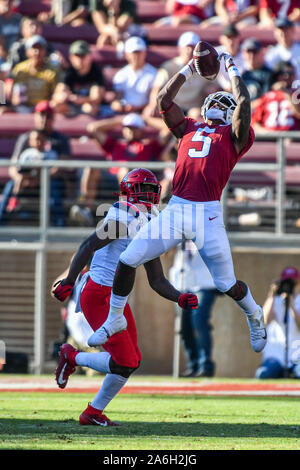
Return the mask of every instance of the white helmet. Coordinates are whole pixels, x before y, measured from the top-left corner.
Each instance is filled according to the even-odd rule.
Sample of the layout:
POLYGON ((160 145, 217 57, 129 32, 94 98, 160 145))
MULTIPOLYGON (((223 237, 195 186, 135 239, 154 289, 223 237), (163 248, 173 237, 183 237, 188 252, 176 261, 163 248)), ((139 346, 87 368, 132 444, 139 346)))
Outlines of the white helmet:
POLYGON ((222 91, 220 91, 208 95, 205 100, 201 109, 201 113, 206 123, 208 119, 220 119, 226 124, 231 124, 232 120, 233 113, 237 105, 237 103, 235 99, 231 93, 222 91), (212 114, 211 117, 207 115, 208 110, 214 107, 217 103, 221 104, 225 109, 219 112, 214 118, 212 114))

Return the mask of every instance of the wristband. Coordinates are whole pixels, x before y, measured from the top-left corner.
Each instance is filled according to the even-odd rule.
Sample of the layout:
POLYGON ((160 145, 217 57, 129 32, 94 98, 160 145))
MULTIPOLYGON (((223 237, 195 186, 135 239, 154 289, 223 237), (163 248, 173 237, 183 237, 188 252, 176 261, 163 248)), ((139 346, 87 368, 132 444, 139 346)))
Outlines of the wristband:
POLYGON ((240 74, 238 69, 236 65, 234 64, 230 64, 227 70, 230 80, 231 79, 236 76, 239 77, 240 77, 240 74))
POLYGON ((180 74, 184 76, 186 81, 190 79, 193 75, 193 71, 191 66, 188 64, 182 68, 179 72, 180 74))

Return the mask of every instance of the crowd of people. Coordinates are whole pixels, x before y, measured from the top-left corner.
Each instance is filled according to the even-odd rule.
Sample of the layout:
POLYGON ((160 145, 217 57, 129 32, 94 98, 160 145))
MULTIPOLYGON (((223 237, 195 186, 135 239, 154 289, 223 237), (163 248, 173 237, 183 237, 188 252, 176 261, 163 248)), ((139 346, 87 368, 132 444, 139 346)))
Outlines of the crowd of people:
MULTIPOLYGON (((38 171, 22 171, 20 150, 27 151, 27 160, 50 158, 48 150, 53 150, 51 158, 71 158, 69 139, 54 130, 53 122, 57 114, 69 118, 85 114, 93 119, 84 132, 91 139, 95 139, 106 159, 128 161, 172 160, 177 143, 162 123, 156 105, 157 94, 164 84, 191 59, 193 49, 201 37, 193 30, 178 35, 176 56, 156 67, 149 62, 147 32, 138 15, 138 3, 144 0, 53 0, 50 11, 43 11, 36 16, 21 16, 13 0, 0 0, 0 78, 4 84, 6 98, 0 109, 2 116, 7 112, 38 114, 42 122, 51 120, 51 132, 45 124, 36 124, 32 130, 39 131, 39 135, 22 137, 22 149, 18 138, 12 157, 17 165, 8 172, 11 179, 3 190, 0 211, 0 224, 18 209, 18 195, 39 186, 38 171), (97 63, 90 43, 79 39, 70 44, 67 57, 43 36, 44 26, 50 23, 75 27, 93 23, 98 35, 94 47, 100 49, 108 45, 113 46, 128 64, 115 70, 109 84, 105 72, 109 65, 102 67, 97 63), (158 137, 154 138, 144 131, 146 127, 154 128, 158 137), (120 139, 109 136, 113 129, 120 131, 120 139), (37 145, 37 136, 44 142, 37 145)), ((282 130, 300 130, 300 104, 293 97, 297 91, 297 83, 300 78, 300 44, 296 37, 296 27, 300 22, 300 8, 296 1, 256 0, 238 2, 233 0, 167 0, 165 7, 166 15, 153 23, 153 29, 167 25, 199 25, 203 28, 221 24, 222 31, 215 46, 220 54, 225 51, 232 55, 249 90, 252 107, 252 126, 259 132, 282 130), (266 47, 255 38, 242 39, 241 30, 252 24, 273 29, 276 43, 266 47)), ((201 107, 206 96, 210 93, 222 89, 231 92, 231 85, 222 63, 221 70, 215 81, 208 81, 198 76, 193 77, 193 82, 182 87, 175 100, 187 116, 201 120, 201 107)), ((94 223, 88 211, 93 211, 101 183, 108 173, 88 169, 78 175, 78 194, 74 200, 84 223, 94 223)), ((71 173, 53 170, 51 189, 53 193, 53 223, 59 226, 66 224, 66 216, 63 212, 63 200, 68 191, 68 179, 71 173)), ((172 174, 167 172, 159 176, 167 195, 172 174)), ((111 170, 109 177, 117 183, 124 175, 124 168, 111 170)))

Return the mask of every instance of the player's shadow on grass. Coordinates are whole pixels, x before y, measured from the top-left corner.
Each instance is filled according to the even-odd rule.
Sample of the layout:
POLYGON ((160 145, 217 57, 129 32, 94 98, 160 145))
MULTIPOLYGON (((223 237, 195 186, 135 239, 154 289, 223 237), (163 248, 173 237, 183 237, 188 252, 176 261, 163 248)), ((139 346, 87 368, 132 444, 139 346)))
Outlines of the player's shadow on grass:
POLYGON ((31 438, 51 435, 66 440, 70 437, 86 435, 91 436, 111 437, 113 435, 128 437, 141 437, 154 436, 159 437, 176 436, 188 437, 253 438, 271 438, 275 437, 292 438, 300 438, 300 425, 275 425, 261 422, 256 424, 242 423, 230 423, 222 422, 218 423, 190 422, 188 420, 179 422, 170 422, 122 421, 123 426, 117 427, 105 427, 105 429, 100 426, 80 426, 77 420, 69 419, 63 421, 30 419, 24 420, 10 418, 1 420, 0 433, 0 438, 3 442, 20 434, 24 437, 31 438))

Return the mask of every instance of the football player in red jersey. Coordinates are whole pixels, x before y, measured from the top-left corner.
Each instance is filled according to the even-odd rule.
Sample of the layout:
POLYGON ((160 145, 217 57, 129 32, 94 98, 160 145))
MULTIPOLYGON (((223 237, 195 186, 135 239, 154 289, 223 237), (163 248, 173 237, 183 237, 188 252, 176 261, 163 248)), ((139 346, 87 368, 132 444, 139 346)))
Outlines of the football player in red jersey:
POLYGON ((143 263, 164 253, 185 239, 192 239, 197 247, 213 278, 216 288, 234 299, 246 315, 250 331, 251 344, 254 351, 260 352, 266 344, 266 332, 262 308, 255 302, 247 285, 235 277, 231 252, 223 220, 220 200, 223 189, 229 178, 231 171, 235 165, 251 146, 254 140, 254 130, 250 127, 251 109, 249 93, 230 54, 223 54, 218 60, 224 60, 231 83, 233 94, 226 92, 213 93, 206 98, 202 110, 204 124, 186 117, 180 107, 173 101, 182 85, 196 72, 192 61, 171 78, 158 95, 158 106, 164 121, 173 134, 180 140, 173 183, 173 195, 165 209, 141 229, 120 257, 111 295, 109 316, 103 327, 99 328, 91 338, 91 346, 104 344, 110 336, 117 332, 122 318, 122 328, 126 323, 122 314, 125 303, 134 283, 136 267, 143 263))

